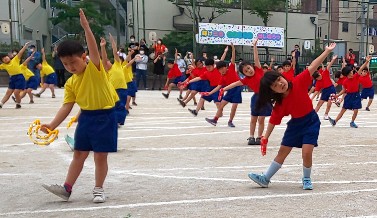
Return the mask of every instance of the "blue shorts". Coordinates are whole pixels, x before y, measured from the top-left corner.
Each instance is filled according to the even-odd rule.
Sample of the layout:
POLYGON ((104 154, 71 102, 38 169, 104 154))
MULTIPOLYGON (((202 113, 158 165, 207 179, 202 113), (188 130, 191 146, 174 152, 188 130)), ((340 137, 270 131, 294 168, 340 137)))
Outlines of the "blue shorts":
POLYGON ((127 91, 127 95, 133 97, 137 96, 136 95, 137 90, 136 83, 135 81, 130 81, 132 82, 127 83, 127 87, 128 87, 127 91))
POLYGON ((320 100, 327 101, 329 100, 331 94, 336 94, 336 91, 334 86, 332 85, 326 88, 322 89, 322 92, 320 100))
POLYGON ((23 75, 24 74, 19 74, 11 76, 9 80, 9 84, 8 88, 11 89, 17 89, 24 90, 26 85, 25 79, 23 75))
POLYGON ((267 105, 259 110, 260 111, 257 111, 256 106, 257 100, 258 102, 259 94, 255 92, 251 98, 250 109, 251 107, 251 115, 254 116, 271 116, 272 110, 272 105, 267 105))
POLYGON ((242 103, 242 98, 241 91, 242 93, 242 88, 241 86, 237 86, 227 91, 227 93, 223 96, 222 100, 232 103, 242 103))
POLYGON ((292 147, 302 148, 302 144, 310 144, 316 147, 318 146, 318 139, 320 128, 321 123, 319 119, 318 114, 313 110, 308 114, 303 117, 299 118, 292 118, 287 124, 287 128, 284 134, 281 144, 285 146, 292 147))
POLYGON ((119 125, 124 125, 127 114, 125 106, 126 105, 127 95, 127 90, 125 89, 116 89, 117 95, 118 93, 119 100, 120 101, 116 102, 115 109, 117 117, 117 123, 121 124, 119 125))
POLYGON ((75 139, 75 150, 82 151, 107 152, 117 152, 117 141, 118 131, 116 115, 114 108, 111 109, 101 110, 95 110, 91 111, 87 110, 81 110, 81 113, 78 119, 78 124, 76 128, 74 139, 75 139))
POLYGON ((204 92, 208 90, 209 88, 209 82, 206 80, 202 80, 188 84, 191 85, 189 89, 192 90, 199 92, 204 92))
POLYGON ((179 82, 181 82, 185 81, 185 76, 179 76, 181 77, 177 77, 173 80, 172 84, 173 82, 176 86, 179 82))
POLYGON ((37 89, 39 85, 37 78, 34 76, 30 77, 26 82, 26 89, 30 89, 37 90, 37 89))
MULTIPOLYGON (((209 102, 214 101, 215 103, 217 102, 221 102, 218 99, 219 95, 219 91, 216 92, 211 95, 207 96, 202 96, 203 99, 209 102)), ((209 87, 211 88, 206 91, 209 92, 213 90, 213 89, 217 87, 215 86, 211 87, 209 87)))
POLYGON ((369 99, 373 99, 374 97, 374 88, 373 86, 369 88, 363 88, 362 92, 361 93, 361 99, 367 99, 369 96, 369 99))
POLYGON ((354 109, 361 109, 362 107, 360 94, 359 92, 356 92, 352 93, 347 93, 344 99, 344 102, 342 107, 345 109, 353 110, 354 109))
POLYGON ((46 76, 45 75, 44 82, 46 84, 52 85, 51 84, 55 85, 57 82, 57 78, 56 73, 51 73, 53 74, 50 74, 46 76))

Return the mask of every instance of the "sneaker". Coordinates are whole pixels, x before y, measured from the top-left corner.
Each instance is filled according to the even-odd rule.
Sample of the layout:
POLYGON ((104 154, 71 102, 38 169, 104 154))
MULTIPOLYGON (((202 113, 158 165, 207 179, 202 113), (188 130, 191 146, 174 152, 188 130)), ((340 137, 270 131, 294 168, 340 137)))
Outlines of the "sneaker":
POLYGON ((11 96, 12 100, 16 103, 17 103, 16 100, 17 99, 13 96, 11 96))
POLYGON ((353 121, 350 123, 350 127, 354 128, 358 128, 358 127, 353 121))
POLYGON ((178 101, 183 108, 186 106, 186 103, 180 99, 178 97, 177 99, 178 101))
POLYGON ((252 173, 249 173, 248 176, 249 178, 259 185, 264 188, 267 188, 270 181, 266 179, 265 175, 261 174, 260 175, 252 173))
POLYGON ((179 95, 179 99, 183 99, 182 95, 179 95))
POLYGON ((137 103, 136 102, 132 102, 133 107, 134 106, 137 106, 137 103))
POLYGON ((206 121, 214 126, 216 126, 217 122, 217 121, 214 120, 216 119, 205 118, 206 121))
POLYGON ((39 93, 37 94, 33 94, 34 96, 40 98, 41 96, 39 93))
POLYGON ((333 119, 329 117, 328 118, 328 119, 331 125, 334 126, 336 125, 336 121, 333 119))
POLYGON ((324 115, 324 120, 329 120, 329 116, 328 115, 324 115))
POLYGON ((195 116, 197 116, 199 114, 195 111, 197 110, 188 109, 190 113, 194 115, 195 116))
POLYGON ((248 140, 248 145, 257 145, 255 144, 256 142, 254 137, 250 137, 246 140, 248 140))
POLYGON ((17 103, 15 109, 20 109, 21 107, 21 105, 17 103))
POLYGON ((312 190, 313 188, 312 181, 311 183, 311 178, 302 178, 303 190, 312 190))
POLYGON ((29 104, 34 104, 34 101, 32 100, 30 100, 29 104))
POLYGON ((370 111, 369 107, 366 107, 366 111, 370 111))
POLYGON ((258 136, 255 140, 255 145, 261 145, 261 138, 259 137, 258 136))
POLYGON ((168 99, 169 95, 170 94, 162 93, 163 96, 167 99, 168 99))
POLYGON ((57 96, 53 95, 52 94, 52 98, 55 98, 57 96))
POLYGON ((228 123, 228 127, 230 127, 234 128, 236 126, 231 122, 233 121, 229 121, 228 123))
POLYGON ((93 202, 96 203, 103 203, 107 200, 106 199, 103 188, 99 187, 95 187, 93 190, 93 202))
POLYGON ((71 192, 67 192, 64 186, 55 184, 56 185, 49 185, 43 184, 42 187, 43 187, 48 191, 52 193, 66 201, 68 201, 69 198, 71 194, 71 192))
POLYGON ((129 105, 129 109, 132 109, 131 105, 130 107, 129 105))
POLYGON ((201 110, 205 110, 204 105, 201 107, 201 110))

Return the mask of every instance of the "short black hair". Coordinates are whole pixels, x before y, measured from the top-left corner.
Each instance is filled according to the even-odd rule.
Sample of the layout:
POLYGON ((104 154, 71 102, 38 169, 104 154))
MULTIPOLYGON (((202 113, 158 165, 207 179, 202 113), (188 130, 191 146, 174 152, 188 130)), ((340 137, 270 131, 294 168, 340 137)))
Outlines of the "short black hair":
POLYGON ((340 78, 340 77, 342 73, 342 71, 338 71, 336 72, 335 73, 335 78, 340 78))
POLYGON ((317 71, 318 70, 322 69, 322 66, 318 66, 320 67, 317 67, 317 71))
POLYGON ((209 58, 205 60, 205 64, 206 66, 213 65, 215 64, 214 59, 210 58, 209 58))
POLYGON ((369 71, 368 67, 364 67, 363 71, 369 71))
POLYGON ((84 48, 78 41, 72 40, 66 40, 59 44, 59 45, 57 49, 57 54, 59 58, 63 57, 74 56, 80 56, 80 57, 85 53, 85 49, 84 48))
POLYGON ((280 64, 277 68, 277 69, 282 68, 284 67, 281 65, 280 64))
POLYGON ((174 64, 174 60, 168 60, 168 64, 174 64))
POLYGON ((347 76, 352 72, 352 68, 348 67, 344 67, 342 70, 342 74, 343 76, 347 76))
POLYGON ((36 48, 36 46, 34 45, 30 45, 29 48, 36 48))
POLYGON ((239 70, 238 68, 239 72, 241 72, 243 75, 243 70, 244 66, 250 65, 253 66, 253 64, 249 61, 244 61, 240 63, 239 66, 239 70))
POLYGON ((198 62, 202 62, 203 64, 203 59, 201 58, 197 58, 199 59, 195 59, 194 64, 195 62, 195 66, 198 62))
POLYGON ((319 77, 320 77, 320 73, 317 71, 315 71, 312 75, 313 78, 316 79, 319 77))
POLYGON ((269 69, 269 67, 264 65, 263 64, 262 69, 269 69))
POLYGON ((133 35, 131 35, 130 38, 135 38, 135 36, 133 35))
POLYGON ((0 53, 0 60, 1 62, 3 58, 9 55, 6 53, 0 53))
POLYGON ((227 64, 223 61, 218 61, 216 64, 216 68, 219 69, 225 67, 227 67, 227 64))
POLYGON ((291 66, 291 62, 287 60, 283 62, 282 65, 283 67, 288 65, 291 66))

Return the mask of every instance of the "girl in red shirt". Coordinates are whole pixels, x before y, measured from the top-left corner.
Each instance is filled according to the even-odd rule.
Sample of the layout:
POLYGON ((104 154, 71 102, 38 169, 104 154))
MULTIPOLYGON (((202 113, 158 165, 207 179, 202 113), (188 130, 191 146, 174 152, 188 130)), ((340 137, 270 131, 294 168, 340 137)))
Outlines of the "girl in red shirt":
POLYGON ((369 108, 373 101, 374 95, 374 89, 373 84, 370 73, 369 73, 367 64, 368 65, 371 59, 371 55, 366 58, 366 61, 360 68, 358 72, 360 75, 359 81, 363 89, 361 93, 361 100, 370 98, 369 99, 366 109, 366 111, 370 111, 370 109, 369 108))
POLYGON ((258 184, 263 187, 268 187, 271 177, 280 169, 286 158, 294 147, 302 148, 303 168, 303 176, 302 181, 304 190, 309 190, 313 189, 311 179, 312 155, 314 148, 318 146, 318 138, 320 127, 320 121, 318 115, 313 109, 312 103, 306 91, 312 82, 312 75, 320 65, 331 52, 337 44, 333 43, 326 47, 324 52, 312 62, 308 69, 300 74, 291 82, 287 81, 280 73, 272 71, 265 74, 260 83, 260 96, 257 103, 257 108, 261 108, 268 104, 274 105, 265 136, 261 141, 261 147, 262 155, 265 155, 267 146, 268 140, 275 126, 280 124, 283 117, 291 115, 291 119, 287 124, 287 128, 284 134, 280 148, 276 157, 266 172, 260 175, 252 173, 248 174, 249 178, 258 184))

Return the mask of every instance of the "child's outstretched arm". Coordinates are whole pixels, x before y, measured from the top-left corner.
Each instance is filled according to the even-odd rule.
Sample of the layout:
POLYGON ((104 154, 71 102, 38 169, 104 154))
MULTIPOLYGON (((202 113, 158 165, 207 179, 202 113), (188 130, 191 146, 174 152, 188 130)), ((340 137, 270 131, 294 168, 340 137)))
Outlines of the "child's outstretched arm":
POLYGON ((227 48, 225 48, 220 60, 220 61, 224 61, 226 57, 228 50, 228 46, 225 47, 227 48))
POLYGON ((25 66, 27 66, 28 62, 33 58, 36 51, 34 51, 22 64, 25 66))
POLYGON ((317 69, 326 58, 336 46, 336 43, 331 43, 330 45, 326 46, 325 51, 324 50, 320 56, 319 56, 314 60, 313 61, 308 68, 308 70, 312 77, 312 75, 317 69))
POLYGON ((326 70, 330 70, 335 61, 336 61, 338 56, 336 55, 335 54, 332 58, 332 59, 329 64, 328 64, 326 68, 328 69, 326 70))
POLYGON ((118 54, 117 53, 117 45, 112 35, 111 34, 110 32, 109 35, 109 36, 112 47, 114 59, 115 61, 120 63, 121 61, 118 54))
POLYGON ((236 53, 234 44, 232 42, 231 44, 232 51, 231 62, 233 64, 235 64, 236 53))
POLYGON ((255 67, 259 68, 263 68, 262 67, 260 63, 260 60, 258 54, 258 49, 257 47, 258 39, 255 39, 252 44, 253 46, 254 59, 255 67))
POLYGON ((48 124, 44 124, 41 126, 41 130, 46 133, 47 133, 47 129, 52 130, 53 130, 56 128, 64 121, 71 111, 75 103, 73 102, 69 102, 71 103, 67 103, 63 104, 55 116, 55 118, 48 124))
POLYGON ((174 57, 175 59, 174 60, 175 65, 177 62, 178 51, 176 47, 175 49, 175 53, 174 57))
POLYGON ((104 67, 105 66, 106 66, 107 59, 106 46, 106 42, 105 38, 101 37, 100 45, 101 53, 101 59, 104 67))
POLYGON ((366 60, 364 64, 359 68, 358 73, 359 74, 361 74, 364 69, 368 66, 370 61, 372 57, 373 56, 368 55, 366 58, 366 60))
POLYGON ((100 69, 100 56, 95 38, 89 25, 89 23, 82 9, 80 9, 80 23, 85 32, 85 35, 89 53, 89 57, 92 63, 96 66, 99 71, 100 69))
POLYGON ((273 65, 275 60, 274 57, 271 57, 269 68, 270 69, 272 70, 273 69, 273 65))
POLYGON ((240 80, 235 82, 234 82, 223 88, 224 91, 226 91, 239 86, 243 86, 243 84, 240 80))
POLYGON ((23 55, 30 43, 31 42, 26 42, 19 52, 17 54, 18 58, 21 59, 23 55))
POLYGON ((42 62, 46 62, 46 56, 44 48, 41 49, 42 57, 42 62))
POLYGON ((295 56, 295 52, 292 52, 291 56, 292 58, 291 67, 294 71, 296 66, 296 61, 297 61, 295 56))

